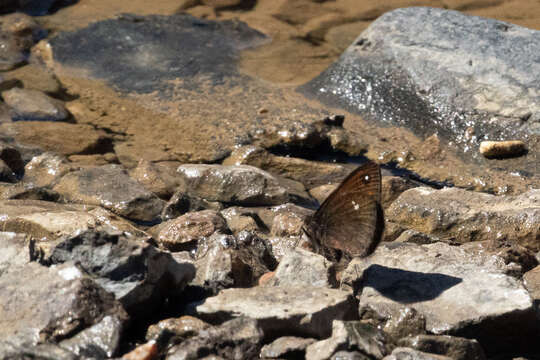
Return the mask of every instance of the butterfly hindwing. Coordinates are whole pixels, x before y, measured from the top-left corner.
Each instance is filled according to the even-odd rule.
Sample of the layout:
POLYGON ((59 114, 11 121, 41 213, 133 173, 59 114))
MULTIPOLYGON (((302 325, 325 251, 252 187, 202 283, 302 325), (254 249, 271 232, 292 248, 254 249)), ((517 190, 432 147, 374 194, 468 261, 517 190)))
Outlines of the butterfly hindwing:
POLYGON ((373 251, 379 240, 382 232, 382 212, 380 207, 381 195, 381 177, 379 165, 370 161, 353 171, 323 203, 307 224, 312 240, 320 247, 328 247, 340 250, 352 256, 366 256, 373 251))

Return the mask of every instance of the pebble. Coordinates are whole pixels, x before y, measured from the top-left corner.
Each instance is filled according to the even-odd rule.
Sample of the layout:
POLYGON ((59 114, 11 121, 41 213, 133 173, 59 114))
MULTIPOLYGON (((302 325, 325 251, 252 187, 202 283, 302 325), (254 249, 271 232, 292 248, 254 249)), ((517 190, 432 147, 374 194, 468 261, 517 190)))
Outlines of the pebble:
POLYGON ((487 158, 501 158, 519 156, 524 154, 527 150, 526 146, 524 142, 520 140, 510 140, 508 141, 483 141, 480 145, 479 150, 482 155, 487 158))

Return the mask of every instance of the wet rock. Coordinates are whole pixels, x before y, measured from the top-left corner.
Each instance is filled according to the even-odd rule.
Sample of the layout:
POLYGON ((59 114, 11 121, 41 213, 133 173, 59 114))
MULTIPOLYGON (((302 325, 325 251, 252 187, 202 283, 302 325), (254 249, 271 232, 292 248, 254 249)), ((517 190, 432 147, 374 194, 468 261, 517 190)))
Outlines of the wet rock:
POLYGON ((54 60, 62 65, 85 69, 95 77, 104 79, 126 92, 149 93, 156 90, 165 91, 175 88, 169 81, 181 78, 188 82, 188 86, 195 86, 201 76, 220 84, 226 78, 238 76, 236 71, 235 60, 239 50, 251 47, 264 42, 266 37, 257 31, 247 27, 244 23, 236 21, 212 22, 186 15, 164 16, 132 16, 126 15, 116 19, 96 22, 78 31, 61 33, 50 41, 54 55, 54 60), (123 49, 122 61, 118 61, 118 47, 123 49), (156 44, 155 39, 156 32, 160 33, 161 41, 156 44), (210 44, 202 49, 198 44, 210 44), (79 45, 83 40, 85 45, 82 49, 79 45), (196 66, 192 59, 198 59, 196 66))
POLYGON ((0 124, 0 132, 14 137, 17 142, 23 144, 30 144, 38 146, 44 150, 53 152, 64 155, 97 153, 104 152, 110 147, 110 140, 104 132, 96 129, 92 126, 84 124, 74 124, 59 122, 23 121, 25 122, 17 122, 0 124))
POLYGON ((254 232, 260 230, 258 222, 262 222, 255 213, 244 212, 241 208, 237 207, 230 207, 221 211, 221 215, 225 218, 228 228, 235 234, 236 234, 242 231, 250 231, 254 232))
POLYGON ((169 199, 175 191, 178 184, 177 176, 175 171, 173 168, 163 165, 157 164, 144 160, 140 160, 136 168, 133 169, 129 172, 130 176, 142 184, 147 189, 163 199, 169 199))
POLYGON ((211 210, 218 211, 222 209, 223 205, 218 202, 213 202, 194 196, 187 195, 182 191, 176 191, 163 208, 161 215, 163 221, 173 219, 190 212, 205 210, 211 210))
POLYGON ((69 115, 62 102, 47 95, 40 91, 26 89, 14 88, 10 90, 2 92, 2 96, 6 104, 11 107, 11 116, 13 121, 59 121, 66 120, 69 115))
POLYGON ((275 340, 271 343, 262 347, 260 354, 260 358, 288 358, 296 356, 294 355, 300 356, 304 353, 307 346, 315 342, 316 340, 312 338, 304 338, 289 336, 285 336, 279 338, 275 340))
POLYGON ((399 345, 403 347, 408 347, 417 350, 433 354, 443 355, 456 360, 485 360, 486 358, 483 350, 477 341, 468 339, 450 336, 420 335, 414 337, 404 338, 400 340, 399 345))
POLYGON ((70 165, 64 157, 51 153, 47 152, 34 157, 24 166, 24 182, 33 186, 40 187, 49 186, 53 185, 63 176, 74 169, 72 165, 70 165))
POLYGON ((376 359, 381 359, 388 351, 385 344, 386 340, 384 334, 374 326, 357 321, 344 321, 334 320, 332 323, 332 337, 315 343, 308 346, 306 350, 306 360, 321 360, 330 358, 336 352, 342 350, 359 350, 363 353, 376 359))
POLYGON ((534 250, 540 250, 538 239, 540 232, 540 190, 530 190, 518 196, 497 196, 454 188, 448 188, 437 190, 425 187, 420 187, 405 191, 385 212, 386 219, 390 223, 397 223, 401 228, 414 230, 449 241, 455 241, 461 243, 495 238, 500 241, 507 240, 517 242, 534 250))
POLYGON ((71 338, 60 342, 60 346, 71 351, 75 354, 80 356, 92 358, 110 358, 117 352, 119 347, 122 331, 124 327, 124 320, 116 316, 107 315, 100 322, 80 332, 71 338))
MULTIPOLYGON (((45 68, 35 64, 28 64, 5 73, 6 81, 10 81, 18 85, 22 85, 22 88, 26 89, 42 91, 50 95, 61 95, 62 87, 57 78, 45 68)), ((12 87, 0 89, 3 91, 8 90, 15 86, 10 86, 12 87)))
POLYGON ((35 263, 31 263, 0 277, 0 316, 0 340, 9 341, 16 345, 35 345, 39 342, 56 342, 73 336, 82 330, 98 323, 106 316, 113 316, 125 323, 127 316, 119 302, 114 299, 113 295, 108 293, 83 274, 79 269, 72 264, 68 264, 47 268, 35 263))
POLYGON ((345 166, 340 164, 312 161, 294 157, 278 156, 272 154, 259 147, 253 146, 243 146, 233 151, 229 157, 223 161, 223 165, 240 165, 242 164, 255 166, 274 174, 301 182, 308 188, 310 188, 331 182, 339 183, 344 177, 354 169, 354 166, 345 166))
POLYGON ((0 247, 2 250, 0 253, 0 277, 13 270, 28 263, 32 260, 31 256, 29 240, 24 234, 19 234, 11 232, 0 232, 0 247))
POLYGON ((261 341, 262 343, 263 334, 256 320, 241 317, 226 322, 219 326, 203 330, 195 337, 189 339, 171 349, 167 357, 168 360, 178 360, 182 359, 189 360, 199 359, 202 354, 216 355, 228 359, 235 359, 237 360, 250 358, 254 359, 258 357, 261 341))
POLYGON ((200 197, 210 201, 217 201, 240 205, 273 205, 285 203, 288 199, 288 193, 286 189, 279 184, 278 180, 268 173, 255 167, 243 165, 235 166, 230 166, 194 164, 186 164, 179 167, 178 172, 181 182, 180 189, 190 195, 200 197))
POLYGON ((519 140, 513 140, 511 141, 483 141, 480 143, 479 150, 482 155, 487 158, 505 158, 519 156, 525 154, 527 150, 527 148, 524 142, 519 140))
POLYGON ((195 309, 203 319, 223 320, 238 316, 244 316, 255 319, 267 337, 286 333, 293 336, 322 337, 328 337, 331 333, 330 323, 332 319, 341 320, 353 320, 357 318, 355 300, 351 293, 344 292, 339 290, 305 286, 298 287, 258 287, 243 289, 224 289, 217 296, 208 298, 195 309))
POLYGON ((77 203, 101 206, 131 220, 150 223, 157 221, 165 202, 147 190, 140 184, 130 177, 120 165, 107 165, 104 166, 80 170, 68 173, 60 179, 53 189, 61 194, 69 201, 77 203))
POLYGON ((178 263, 167 253, 160 251, 151 245, 125 235, 88 230, 79 235, 68 238, 54 247, 49 258, 43 260, 48 263, 57 264, 69 261, 75 261, 83 269, 100 285, 115 296, 129 313, 143 316, 143 311, 149 314, 155 309, 159 308, 167 297, 179 293, 188 282, 192 280, 195 274, 195 268, 190 263, 178 263))
POLYGON ((385 124, 390 123, 408 127, 421 136, 429 136, 436 132, 459 145, 466 151, 476 147, 480 139, 476 136, 469 137, 464 135, 471 124, 476 134, 481 134, 487 138, 523 138, 534 133, 532 123, 522 124, 522 118, 536 114, 540 111, 537 91, 539 87, 537 79, 530 76, 530 68, 536 68, 535 57, 540 50, 537 31, 491 19, 469 16, 455 11, 427 8, 406 8, 390 11, 379 18, 366 29, 334 64, 318 77, 300 89, 330 105, 343 107, 375 119, 385 124), (523 55, 516 59, 515 52, 523 55), (513 69, 510 73, 500 69, 513 69))
POLYGON ((156 234, 156 239, 159 245, 170 250, 175 251, 185 250, 197 246, 197 242, 211 235, 216 232, 228 232, 227 226, 225 220, 216 211, 210 210, 201 210, 203 211, 191 212, 159 225, 151 231, 156 234))
POLYGON ((190 316, 183 316, 179 318, 171 318, 159 321, 159 322, 150 326, 147 331, 145 338, 148 341, 154 340, 162 343, 173 344, 181 342, 182 340, 197 335, 200 331, 209 327, 209 324, 197 318, 190 316))
POLYGON ((419 245, 408 243, 394 243, 381 245, 370 258, 362 259, 353 259, 346 270, 342 280, 344 284, 354 284, 361 292, 361 314, 365 307, 383 314, 393 307, 396 311, 405 305, 415 308, 426 320, 426 330, 435 334, 447 334, 477 339, 484 347, 493 351, 516 346, 531 346, 530 339, 538 330, 534 320, 531 298, 520 281, 506 274, 514 266, 505 264, 504 259, 488 252, 481 251, 477 253, 463 247, 451 246, 440 242, 428 245, 419 245), (515 326, 517 330, 511 333, 500 330, 515 326))
POLYGON ((444 356, 427 353, 416 350, 410 348, 398 347, 393 350, 391 354, 383 358, 383 360, 449 360, 453 358, 444 356))
POLYGON ((32 346, 26 345, 16 345, 11 342, 0 340, 0 358, 7 359, 44 359, 67 360, 78 360, 79 356, 57 345, 49 343, 32 346))
POLYGON ((147 343, 139 346, 130 352, 121 357, 126 360, 152 360, 157 358, 159 350, 157 345, 155 341, 150 341, 147 343))
POLYGON ((24 63, 27 59, 29 51, 33 44, 39 40, 45 34, 36 21, 29 16, 18 14, 13 14, 0 17, 0 31, 2 34, 0 37, 0 70, 5 71, 10 70, 24 63))
POLYGON ((248 232, 241 232, 236 237, 231 235, 215 234, 201 242, 197 248, 195 265, 197 269, 196 276, 192 284, 203 288, 213 295, 222 289, 232 287, 245 287, 254 286, 261 275, 276 268, 276 261, 272 254, 270 245, 264 240, 248 232))
POLYGON ((267 285, 272 286, 310 286, 331 288, 336 284, 335 275, 332 264, 322 256, 299 248, 297 248, 283 256, 276 270, 274 275, 267 285))
POLYGON ((4 2, 3 2, 0 8, 0 11, 5 12, 20 11, 32 16, 38 16, 45 15, 54 6, 64 6, 76 2, 76 0, 9 0, 4 2))

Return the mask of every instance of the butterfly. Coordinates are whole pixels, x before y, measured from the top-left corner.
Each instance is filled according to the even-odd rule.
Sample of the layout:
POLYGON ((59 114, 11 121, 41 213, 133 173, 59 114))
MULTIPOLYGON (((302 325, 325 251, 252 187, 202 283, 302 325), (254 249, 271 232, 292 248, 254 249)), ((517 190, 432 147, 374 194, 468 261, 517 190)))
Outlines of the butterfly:
POLYGON ((384 217, 381 205, 381 173, 379 165, 371 161, 359 167, 344 179, 337 189, 332 192, 313 215, 306 219, 303 228, 304 233, 308 236, 315 251, 334 262, 338 262, 346 258, 367 256, 373 252, 379 243, 384 229, 384 217))

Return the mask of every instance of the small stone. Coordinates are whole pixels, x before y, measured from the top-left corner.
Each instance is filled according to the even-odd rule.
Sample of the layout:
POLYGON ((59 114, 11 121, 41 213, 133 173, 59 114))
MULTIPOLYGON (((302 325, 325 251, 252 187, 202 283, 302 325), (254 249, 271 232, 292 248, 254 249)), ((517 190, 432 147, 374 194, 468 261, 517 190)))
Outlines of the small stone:
POLYGON ((418 336, 404 338, 400 340, 398 344, 404 347, 409 347, 421 351, 445 356, 457 360, 487 360, 483 350, 478 341, 469 339, 451 336, 421 335, 417 335, 418 336))
POLYGON ((130 352, 122 356, 122 359, 127 360, 151 360, 156 359, 159 351, 157 344, 155 341, 152 340, 144 344, 140 345, 130 352))
POLYGON ((510 141, 482 141, 480 145, 479 150, 482 155, 487 158, 501 158, 514 157, 522 155, 527 152, 527 148, 524 142, 520 140, 512 140, 510 141))
POLYGON ((409 348, 402 347, 398 347, 393 350, 391 354, 383 358, 383 360, 453 360, 452 358, 445 356, 427 353, 413 349, 409 348))
POLYGON ((166 342, 170 344, 171 343, 179 342, 183 339, 197 335, 200 331, 209 327, 209 324, 197 318, 190 316, 183 316, 179 318, 171 318, 159 321, 159 322, 150 326, 147 331, 145 339, 148 341, 153 340, 163 342, 167 338, 166 342))
POLYGON ((312 338, 304 338, 289 336, 285 336, 279 338, 275 340, 271 343, 262 347, 260 354, 260 358, 279 358, 283 357, 287 358, 297 353, 301 353, 305 352, 306 347, 311 344, 315 342, 316 340, 312 338))
POLYGON ((156 239, 159 245, 173 251, 177 251, 186 250, 186 246, 188 247, 193 246, 193 243, 211 235, 216 232, 227 232, 227 226, 225 220, 216 211, 210 210, 199 211, 188 213, 177 218, 158 225, 153 232, 158 234, 156 239))
POLYGON ((62 101, 52 98, 41 91, 15 88, 10 90, 2 92, 2 96, 6 104, 12 108, 12 119, 15 121, 25 120, 26 121, 61 121, 67 119, 69 115, 62 101))

